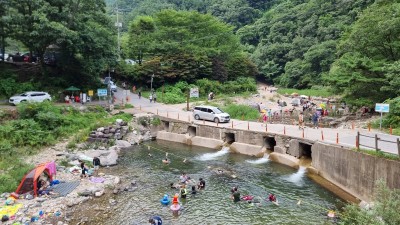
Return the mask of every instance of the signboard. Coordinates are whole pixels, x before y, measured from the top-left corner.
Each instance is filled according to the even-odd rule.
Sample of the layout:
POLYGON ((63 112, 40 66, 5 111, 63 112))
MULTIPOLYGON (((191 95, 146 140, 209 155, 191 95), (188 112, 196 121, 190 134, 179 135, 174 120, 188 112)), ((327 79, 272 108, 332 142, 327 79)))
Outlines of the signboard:
POLYGON ((197 87, 195 88, 190 88, 190 98, 199 98, 199 91, 197 87))
POLYGON ((375 110, 376 112, 387 113, 389 112, 389 104, 376 103, 375 110))
POLYGON ((97 89, 97 94, 99 97, 103 96, 107 96, 107 89, 97 89))
POLYGON ((89 90, 88 92, 88 96, 93 96, 94 95, 93 90, 89 90))

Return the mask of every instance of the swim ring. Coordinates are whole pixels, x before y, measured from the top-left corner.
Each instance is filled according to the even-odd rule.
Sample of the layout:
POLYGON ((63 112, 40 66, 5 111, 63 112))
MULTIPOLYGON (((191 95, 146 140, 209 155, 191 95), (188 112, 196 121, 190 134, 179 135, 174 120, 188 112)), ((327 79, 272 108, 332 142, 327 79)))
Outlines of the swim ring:
POLYGON ((166 205, 168 205, 170 202, 170 198, 169 200, 168 195, 164 195, 164 197, 160 200, 161 204, 166 205))
POLYGON ((170 209, 173 211, 179 211, 181 207, 179 204, 174 204, 170 206, 170 209))
POLYGON ((254 196, 246 195, 247 196, 243 196, 242 199, 243 200, 248 201, 253 200, 254 196))

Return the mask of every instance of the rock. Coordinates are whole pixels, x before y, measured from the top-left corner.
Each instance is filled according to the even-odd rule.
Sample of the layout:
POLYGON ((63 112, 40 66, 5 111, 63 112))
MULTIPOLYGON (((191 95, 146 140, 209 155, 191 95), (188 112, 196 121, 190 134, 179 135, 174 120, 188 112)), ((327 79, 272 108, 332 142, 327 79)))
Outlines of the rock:
POLYGON ((117 140, 116 143, 116 145, 122 148, 130 147, 132 145, 130 143, 124 140, 117 140))
POLYGON ((119 189, 117 188, 113 190, 113 194, 118 194, 119 193, 119 189))
POLYGON ((78 193, 78 195, 86 197, 88 196, 92 196, 93 195, 92 191, 88 190, 84 190, 84 191, 78 193))
POLYGON ((137 186, 137 184, 136 180, 132 180, 131 182, 131 186, 137 186))
POLYGON ((58 225, 62 225, 65 224, 61 221, 58 221, 57 224, 58 225))
POLYGON ((115 133, 116 131, 116 129, 115 128, 111 128, 109 131, 111 132, 109 133, 115 133))
POLYGON ((102 132, 105 134, 109 134, 110 132, 110 130, 108 129, 106 129, 102 132))
POLYGON ((107 149, 103 146, 101 146, 100 145, 99 150, 105 150, 107 149))
POLYGON ((38 202, 42 202, 46 201, 46 198, 44 198, 38 197, 40 198, 36 198, 37 203, 38 202))
POLYGON ((103 127, 101 127, 97 129, 97 132, 102 132, 106 129, 103 127))
POLYGON ((109 199, 109 204, 112 205, 116 205, 117 203, 118 202, 114 199, 109 199))
POLYGON ((101 177, 106 175, 103 173, 98 173, 98 176, 102 176, 101 177))
POLYGON ((95 192, 95 197, 101 197, 104 193, 104 191, 98 191, 100 192, 95 192))
POLYGON ((114 184, 119 184, 120 183, 120 179, 117 175, 114 179, 114 184))
POLYGON ((101 165, 102 166, 112 166, 117 164, 117 162, 118 156, 117 151, 113 150, 109 150, 110 154, 106 156, 101 156, 99 157, 101 165))

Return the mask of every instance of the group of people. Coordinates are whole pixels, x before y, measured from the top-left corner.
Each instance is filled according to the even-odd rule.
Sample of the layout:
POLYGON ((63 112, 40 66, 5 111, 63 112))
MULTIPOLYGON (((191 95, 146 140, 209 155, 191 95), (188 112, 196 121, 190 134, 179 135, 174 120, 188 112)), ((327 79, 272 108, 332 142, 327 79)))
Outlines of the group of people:
MULTIPOLYGON (((233 187, 232 186, 231 193, 231 198, 235 203, 243 200, 249 202, 253 201, 254 196, 245 196, 241 197, 241 195, 237 186, 233 187)), ((278 204, 278 202, 276 196, 273 194, 271 192, 266 200, 276 204, 278 204)))
POLYGON ((196 195, 197 194, 197 190, 202 190, 205 189, 205 184, 206 186, 205 180, 202 178, 200 178, 198 183, 196 186, 195 181, 196 180, 191 179, 186 173, 182 173, 180 177, 179 178, 179 182, 178 184, 170 183, 170 188, 173 189, 179 189, 179 191, 181 198, 186 199, 187 197, 188 191, 186 188, 187 185, 192 185, 190 194, 192 195, 196 195), (197 189, 196 188, 197 185, 197 189))
MULTIPOLYGON (((84 178, 89 176, 90 174, 91 176, 91 172, 88 167, 83 160, 79 160, 81 171, 81 178, 84 178)), ((96 174, 97 176, 100 165, 100 159, 98 157, 94 157, 92 161, 95 176, 96 174)))
POLYGON ((149 97, 150 104, 152 102, 156 103, 157 99, 157 96, 155 92, 152 92, 149 97))

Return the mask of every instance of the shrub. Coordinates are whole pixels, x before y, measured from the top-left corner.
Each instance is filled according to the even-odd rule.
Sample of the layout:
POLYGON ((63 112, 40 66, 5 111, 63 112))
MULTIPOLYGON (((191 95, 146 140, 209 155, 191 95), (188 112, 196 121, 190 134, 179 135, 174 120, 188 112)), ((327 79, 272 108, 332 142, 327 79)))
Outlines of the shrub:
POLYGON ((242 116, 244 120, 256 120, 258 119, 260 115, 257 109, 254 108, 250 106, 244 105, 240 105, 233 104, 223 107, 223 110, 230 114, 231 118, 238 119, 242 119, 242 116))
POLYGON ((161 124, 161 120, 157 117, 156 117, 152 119, 151 124, 151 125, 156 126, 162 125, 161 124))

